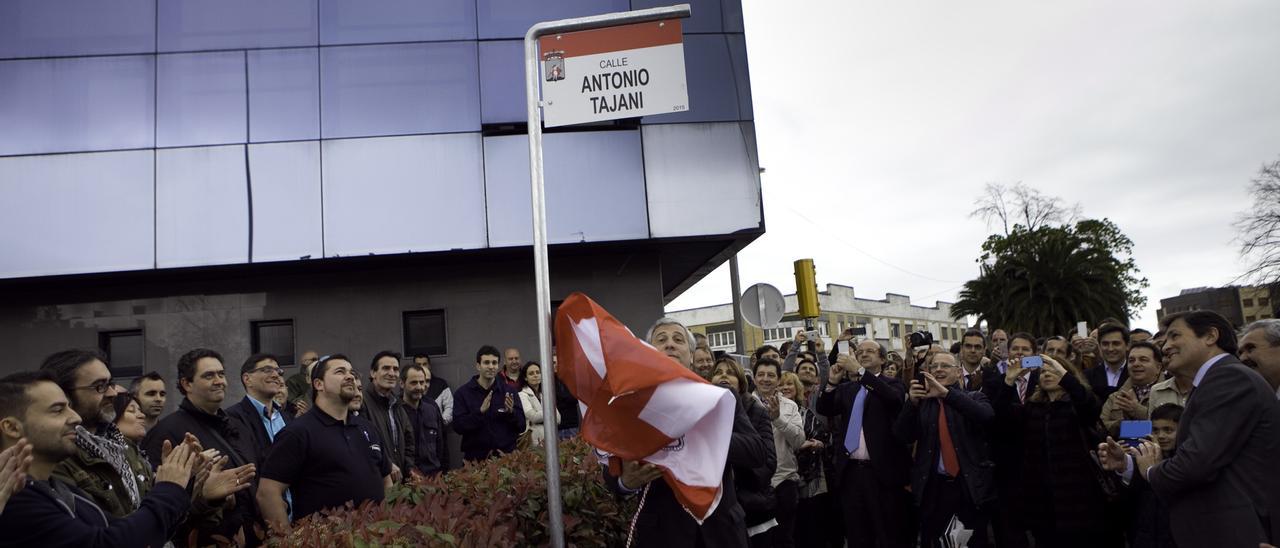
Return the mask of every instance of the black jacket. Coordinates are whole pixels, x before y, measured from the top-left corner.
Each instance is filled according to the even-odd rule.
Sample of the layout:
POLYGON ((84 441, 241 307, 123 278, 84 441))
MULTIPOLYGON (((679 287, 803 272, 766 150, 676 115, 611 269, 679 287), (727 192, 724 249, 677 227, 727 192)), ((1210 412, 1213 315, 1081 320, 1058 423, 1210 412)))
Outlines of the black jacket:
POLYGON ((863 389, 870 391, 866 400, 863 418, 863 435, 866 440, 873 470, 884 485, 895 487, 905 487, 908 483, 908 475, 911 458, 910 450, 893 435, 893 427, 901 410, 905 396, 903 384, 895 378, 866 374, 857 382, 843 382, 830 391, 825 390, 819 395, 816 405, 816 411, 832 419, 832 444, 836 447, 834 461, 835 478, 832 484, 838 484, 843 475, 843 470, 849 459, 849 454, 844 445, 844 438, 847 431, 850 415, 857 392, 863 389))
MULTIPOLYGON (((228 469, 251 463, 250 456, 255 454, 250 437, 240 432, 237 421, 232 421, 224 411, 219 409, 216 415, 211 415, 194 406, 189 399, 184 398, 177 410, 162 419, 147 434, 141 443, 153 469, 158 467, 162 459, 163 443, 167 441, 174 445, 181 443, 187 433, 193 434, 204 449, 216 449, 223 455, 229 457, 228 469)), ((212 535, 217 534, 230 539, 242 526, 247 539, 253 537, 252 524, 257 514, 255 498, 256 489, 247 489, 235 494, 235 507, 229 510, 224 509, 221 523, 215 527, 200 531, 199 541, 202 546, 212 543, 212 535)), ((188 533, 185 525, 179 532, 179 538, 185 539, 188 533)))
MULTIPOLYGON (((679 503, 665 481, 660 479, 650 482, 645 504, 636 519, 634 544, 635 548, 669 548, 699 546, 707 548, 747 548, 745 515, 737 497, 732 469, 736 467, 754 468, 765 465, 771 455, 776 458, 753 425, 740 401, 736 406, 733 428, 722 482, 723 490, 720 503, 714 512, 700 525, 693 518, 679 503)), ((605 466, 603 472, 607 487, 617 493, 624 493, 617 478, 605 466)))
POLYGON ((423 397, 416 408, 406 402, 401 406, 407 411, 416 444, 414 468, 424 475, 436 474, 445 470, 447 461, 447 447, 444 440, 445 427, 442 414, 436 402, 432 398, 423 397))
POLYGON ((734 484, 739 502, 743 509, 747 526, 750 527, 761 524, 775 518, 776 498, 771 483, 772 477, 775 473, 777 460, 771 419, 768 412, 761 403, 751 396, 742 396, 742 403, 755 430, 764 442, 768 449, 765 462, 757 466, 733 466, 734 484))
POLYGON ((1259 374, 1229 354, 1212 366, 1192 393, 1179 423, 1176 454, 1152 468, 1147 479, 1155 493, 1168 504, 1174 536, 1180 546, 1253 547, 1268 538, 1271 545, 1280 541, 1280 475, 1274 468, 1280 450, 1280 408, 1274 391, 1259 374))
POLYGON ((1104 361, 1099 360, 1098 365, 1086 371, 1085 376, 1096 397, 1099 402, 1105 402, 1110 395, 1119 389, 1129 379, 1129 370, 1127 363, 1121 370, 1118 384, 1114 387, 1110 387, 1107 382, 1107 367, 1104 361))
POLYGON ((924 399, 918 405, 908 402, 904 405, 893 430, 900 442, 909 445, 916 442, 916 451, 911 473, 911 488, 917 505, 921 506, 928 481, 936 475, 940 451, 938 404, 944 404, 947 418, 948 431, 955 447, 960 466, 960 474, 974 504, 978 507, 995 499, 994 470, 986 440, 985 426, 994 419, 995 411, 981 392, 966 392, 957 385, 942 399, 924 399))
POLYGON ((11 497, 0 516, 0 547, 89 548, 161 546, 171 539, 190 506, 190 497, 180 486, 166 482, 158 483, 142 500, 139 508, 124 518, 112 518, 95 505, 84 492, 55 480, 45 482, 28 479, 25 488, 11 497))
POLYGON ((404 477, 408 477, 410 471, 416 464, 416 442, 408 412, 400 399, 393 394, 389 398, 380 395, 371 382, 364 390, 364 403, 360 415, 369 421, 380 436, 384 453, 388 455, 389 461, 400 469, 404 477), (395 432, 392 432, 392 417, 394 417, 395 432))
POLYGON ((561 430, 571 429, 580 427, 580 410, 579 403, 565 384, 557 377, 555 377, 557 390, 556 397, 556 404, 557 410, 560 415, 559 428, 561 430))
POLYGON ((995 405, 1023 428, 1022 502, 1025 508, 1045 507, 1053 508, 1053 512, 1026 512, 1026 520, 1033 530, 1101 535, 1104 527, 1104 495, 1098 480, 1090 452, 1096 445, 1092 432, 1100 414, 1100 407, 1093 393, 1073 375, 1068 374, 1060 381, 1067 397, 1054 402, 1029 400, 1024 404, 1018 404, 1015 388, 1006 386, 995 405))
MULTIPOLYGON (((250 453, 244 456, 251 462, 259 465, 263 462, 272 442, 255 407, 247 396, 239 402, 225 409, 228 418, 233 421, 237 430, 246 438, 244 446, 250 453)), ((294 417, 272 402, 275 412, 280 413, 286 426, 292 422, 294 417)))
POLYGON ((481 460, 489 458, 498 453, 509 453, 515 450, 517 439, 527 426, 518 392, 512 391, 501 377, 495 379, 488 391, 478 384, 478 376, 474 376, 471 380, 458 388, 454 393, 454 419, 452 423, 453 430, 461 436, 461 449, 466 460, 481 460), (482 402, 491 390, 493 394, 488 411, 481 413, 482 402), (511 412, 505 410, 504 401, 507 394, 511 395, 514 403, 511 412))

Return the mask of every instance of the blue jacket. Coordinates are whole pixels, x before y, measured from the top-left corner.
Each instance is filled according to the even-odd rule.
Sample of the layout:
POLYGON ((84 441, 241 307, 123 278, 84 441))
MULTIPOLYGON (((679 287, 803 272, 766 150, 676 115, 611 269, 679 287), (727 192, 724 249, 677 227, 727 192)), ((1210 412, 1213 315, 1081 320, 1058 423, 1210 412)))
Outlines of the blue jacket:
POLYGON ((80 490, 55 480, 48 482, 29 480, 23 490, 13 495, 0 515, 0 547, 58 547, 79 548, 86 547, 147 546, 158 547, 164 545, 176 531, 190 506, 190 497, 181 487, 169 482, 157 483, 142 501, 138 509, 124 518, 109 517, 80 490))
POLYGON ((461 436, 461 449, 466 460, 484 460, 497 453, 509 453, 515 450, 518 436, 526 429, 526 421, 518 393, 510 389, 500 379, 496 379, 489 390, 482 388, 477 381, 478 376, 473 376, 471 380, 457 389, 454 394, 454 419, 451 427, 461 436), (479 412, 483 401, 490 391, 494 392, 489 409, 484 413, 479 412), (511 411, 505 410, 504 399, 509 393, 514 402, 511 411))

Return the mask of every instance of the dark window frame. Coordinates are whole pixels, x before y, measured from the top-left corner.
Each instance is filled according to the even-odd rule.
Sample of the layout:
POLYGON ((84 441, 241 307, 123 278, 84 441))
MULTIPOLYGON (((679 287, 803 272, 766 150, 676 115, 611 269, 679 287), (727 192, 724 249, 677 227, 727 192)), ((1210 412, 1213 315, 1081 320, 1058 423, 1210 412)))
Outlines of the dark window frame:
POLYGON ((142 364, 126 367, 111 363, 110 367, 113 378, 126 379, 140 377, 146 373, 146 354, 145 333, 143 329, 127 329, 119 330, 99 331, 98 336, 98 349, 107 356, 109 362, 114 362, 111 347, 112 341, 117 338, 137 336, 142 340, 142 364))
POLYGON ((276 352, 270 352, 276 359, 280 366, 292 366, 297 364, 296 351, 297 347, 296 340, 296 327, 292 318, 287 319, 255 320, 250 321, 250 336, 251 354, 262 353, 260 327, 277 327, 287 325, 290 329, 290 345, 292 349, 289 355, 276 352))
POLYGON ((431 358, 448 356, 448 311, 444 308, 406 310, 401 312, 402 318, 402 348, 405 356, 410 356, 418 354, 425 354, 431 358), (441 322, 441 341, 439 345, 412 345, 410 339, 410 320, 419 317, 428 317, 438 315, 441 322))

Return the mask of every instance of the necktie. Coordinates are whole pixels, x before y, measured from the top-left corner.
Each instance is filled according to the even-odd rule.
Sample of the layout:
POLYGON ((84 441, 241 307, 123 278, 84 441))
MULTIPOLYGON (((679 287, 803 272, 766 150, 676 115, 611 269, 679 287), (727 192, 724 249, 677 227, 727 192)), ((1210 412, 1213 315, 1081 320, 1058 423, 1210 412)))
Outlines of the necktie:
POLYGON ((867 391, 866 387, 860 386, 854 400, 844 442, 844 446, 848 452, 852 453, 857 450, 860 444, 860 436, 867 391))
POLYGON ((945 412, 945 406, 940 403, 938 420, 939 428, 939 435, 941 450, 941 455, 944 469, 949 476, 956 477, 959 472, 959 464, 958 459, 950 433, 945 412))
POLYGON ((1015 384, 1016 384, 1020 402, 1025 403, 1026 399, 1027 384, 1028 382, 1025 376, 1020 376, 1016 379, 1015 384))

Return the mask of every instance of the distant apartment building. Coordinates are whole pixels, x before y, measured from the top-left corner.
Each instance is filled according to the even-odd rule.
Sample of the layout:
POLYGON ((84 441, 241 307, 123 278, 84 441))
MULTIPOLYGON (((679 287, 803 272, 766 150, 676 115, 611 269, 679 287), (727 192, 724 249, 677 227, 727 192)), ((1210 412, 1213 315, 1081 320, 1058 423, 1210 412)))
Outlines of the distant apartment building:
MULTIPOLYGON (((848 327, 865 328, 868 335, 893 350, 902 350, 902 337, 912 332, 922 330, 931 332, 936 340, 947 346, 959 340, 969 323, 964 320, 956 320, 951 317, 951 303, 937 301, 932 308, 911 304, 909 296, 890 293, 880 300, 855 297, 854 287, 828 283, 826 291, 819 292, 820 317, 816 320, 817 328, 830 350, 833 339, 848 327)), ((706 334, 711 349, 719 351, 732 351, 736 348, 732 304, 726 303, 711 306, 668 312, 668 316, 678 319, 696 333, 706 334)), ((784 295, 786 313, 779 325, 768 330, 745 325, 743 347, 747 352, 764 344, 778 345, 793 338, 797 330, 803 329, 804 321, 797 313, 798 307, 795 294, 784 295)))
POLYGON ((1226 287, 1201 287, 1182 290, 1179 295, 1161 300, 1161 307, 1157 312, 1158 318, 1163 318, 1170 314, 1195 310, 1212 310, 1221 314, 1238 327, 1256 320, 1276 317, 1274 293, 1278 287, 1270 286, 1228 286, 1226 287))

